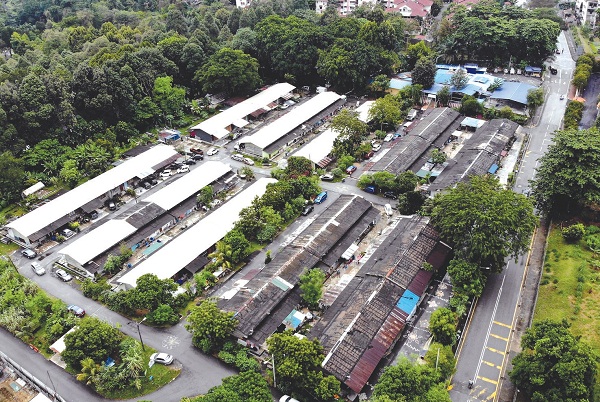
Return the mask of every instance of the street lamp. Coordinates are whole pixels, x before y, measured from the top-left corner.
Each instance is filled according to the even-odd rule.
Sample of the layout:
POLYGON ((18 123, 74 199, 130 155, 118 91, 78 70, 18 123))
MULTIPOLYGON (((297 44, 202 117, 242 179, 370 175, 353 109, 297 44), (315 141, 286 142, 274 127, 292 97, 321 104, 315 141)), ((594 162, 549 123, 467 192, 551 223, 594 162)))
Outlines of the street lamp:
POLYGON ((148 317, 144 317, 141 321, 138 322, 136 321, 138 333, 142 347, 142 348, 145 353, 145 347, 142 338, 140 330, 140 324, 144 322, 147 318, 148 317))

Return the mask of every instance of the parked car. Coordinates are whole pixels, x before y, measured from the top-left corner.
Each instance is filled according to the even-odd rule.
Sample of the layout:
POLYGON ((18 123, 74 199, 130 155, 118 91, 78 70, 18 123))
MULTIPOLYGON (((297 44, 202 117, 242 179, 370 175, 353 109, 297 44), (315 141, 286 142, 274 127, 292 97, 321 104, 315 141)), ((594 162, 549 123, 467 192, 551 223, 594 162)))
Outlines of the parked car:
POLYGON ((372 152, 376 152, 380 150, 381 148, 381 144, 378 143, 374 145, 372 149, 374 151, 372 152))
POLYGON ((61 231, 61 233, 65 238, 69 238, 75 235, 76 233, 73 231, 67 228, 61 231))
POLYGON ((283 395, 279 400, 279 402, 301 402, 296 399, 288 395, 283 395))
POLYGON ((311 205, 307 205, 302 212, 302 216, 307 216, 309 214, 314 211, 314 207, 311 205))
POLYGON ((396 194, 394 192, 388 191, 384 193, 384 197, 387 198, 394 199, 394 200, 398 198, 396 194))
POLYGON ((165 169, 160 173, 160 177, 163 179, 167 179, 168 178, 172 175, 172 171, 169 169, 165 169))
POLYGON ((194 155, 190 158, 195 161, 200 161, 204 159, 203 155, 197 154, 194 155))
POLYGON ((320 204, 323 202, 327 199, 327 192, 323 192, 316 196, 314 203, 316 204, 320 204))
POLYGON ((218 148, 212 147, 207 151, 207 155, 210 156, 216 155, 218 152, 218 148))
POLYGON ((333 181, 334 179, 334 175, 331 173, 327 173, 325 174, 320 176, 320 179, 324 181, 333 181))
POLYGON ((385 139, 384 137, 384 142, 390 142, 393 138, 393 134, 389 133, 391 134, 386 135, 385 139))
POLYGON ((149 190, 151 188, 151 184, 148 182, 145 181, 141 183, 140 186, 147 190, 149 190))
POLYGON ((192 159, 189 159, 184 162, 185 164, 184 166, 188 165, 186 166, 195 165, 197 162, 196 161, 192 159))
POLYGON ((189 166, 186 165, 181 167, 177 170, 177 173, 185 173, 190 172, 190 170, 189 166))
POLYGON ((375 194, 376 192, 376 188, 373 186, 368 186, 364 188, 364 191, 368 193, 375 194))
POLYGON ((347 167, 346 172, 349 176, 350 175, 356 171, 357 169, 357 167, 353 165, 347 167))
POLYGON ((384 209, 385 213, 389 216, 391 216, 393 215, 393 211, 391 205, 392 204, 385 204, 384 209))
POLYGON ((92 219, 93 220, 98 218, 99 214, 97 210, 92 210, 89 214, 90 219, 92 219))
POLYGON ((76 305, 69 305, 67 308, 68 311, 76 316, 80 318, 83 318, 85 315, 85 310, 82 308, 76 305))
POLYGON ((29 249, 25 249, 21 251, 21 254, 25 257, 31 259, 37 257, 37 253, 33 250, 29 249))
POLYGON ((107 204, 109 210, 112 211, 116 210, 116 206, 115 202, 111 200, 111 201, 108 202, 108 206, 107 204))
POLYGON ((172 355, 165 353, 155 353, 150 356, 150 361, 155 361, 153 362, 165 365, 170 365, 173 361, 174 359, 172 355))
POLYGON ((393 140, 398 139, 396 138, 400 138, 402 137, 402 133, 398 132, 397 132, 393 134, 393 140))
POLYGON ((243 162, 248 165, 253 166, 255 164, 253 160, 249 158, 243 158, 243 162))
POLYGON ((370 150, 372 151, 369 151, 369 152, 365 154, 364 159, 369 159, 374 156, 374 151, 370 150))
POLYGON ((44 275, 46 272, 44 268, 37 262, 32 262, 31 265, 31 267, 34 273, 39 276, 44 275))
POLYGON ((199 155, 204 155, 204 151, 202 149, 198 148, 191 148, 190 151, 191 153, 199 155))
POLYGON ((243 155, 236 153, 237 154, 232 154, 231 157, 234 160, 242 162, 244 161, 244 159, 243 155))
POLYGON ((64 282, 67 282, 73 279, 73 277, 68 273, 62 269, 57 269, 56 272, 56 276, 64 282))

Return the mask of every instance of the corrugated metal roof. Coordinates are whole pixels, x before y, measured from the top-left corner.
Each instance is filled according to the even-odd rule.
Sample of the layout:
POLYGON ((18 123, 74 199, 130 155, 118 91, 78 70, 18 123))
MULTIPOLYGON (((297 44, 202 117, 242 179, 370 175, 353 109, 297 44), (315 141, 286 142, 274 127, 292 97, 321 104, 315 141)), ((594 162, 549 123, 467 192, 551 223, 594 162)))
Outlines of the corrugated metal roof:
POLYGON ((428 285, 431 280, 433 273, 432 271, 426 271, 421 268, 415 276, 408 287, 408 288, 413 294, 421 296, 425 293, 428 285))

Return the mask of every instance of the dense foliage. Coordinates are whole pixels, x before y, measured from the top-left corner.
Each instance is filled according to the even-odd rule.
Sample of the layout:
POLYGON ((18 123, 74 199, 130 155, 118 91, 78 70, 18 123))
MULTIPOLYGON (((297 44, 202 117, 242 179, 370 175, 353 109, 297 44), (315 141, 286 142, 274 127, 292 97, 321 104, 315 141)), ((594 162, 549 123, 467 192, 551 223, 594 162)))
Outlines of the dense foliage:
POLYGON ((597 372, 598 356, 589 346, 571 333, 569 329, 570 325, 565 321, 560 322, 546 321, 537 322, 527 331, 522 340, 522 352, 515 357, 512 362, 513 368, 509 374, 512 382, 528 397, 533 401, 593 401, 593 388, 597 372))
POLYGON ((65 336, 65 349, 61 354, 64 361, 71 367, 75 369, 81 369, 81 362, 88 357, 98 364, 104 362, 108 357, 116 358, 120 341, 124 338, 124 335, 118 330, 109 324, 92 317, 87 317, 79 323, 76 330, 65 336))
POLYGON ((326 277, 325 273, 320 268, 316 268, 305 271, 300 277, 300 286, 302 299, 310 308, 314 309, 318 307, 323 293, 323 287, 326 277))
POLYGON ((188 318, 187 330, 192 333, 192 341, 195 346, 208 353, 219 349, 231 335, 237 324, 237 320, 233 318, 233 313, 221 312, 214 301, 208 300, 204 300, 197 306, 193 308, 188 318))
POLYGON ((554 136, 554 143, 550 145, 547 152, 541 159, 532 184, 532 193, 538 208, 549 213, 560 213, 577 206, 595 205, 600 201, 600 172, 598 168, 600 153, 600 132, 596 127, 586 130, 571 129, 557 132, 554 136))
POLYGON ((273 398, 266 380, 259 374, 255 372, 244 372, 230 377, 224 378, 222 384, 216 387, 211 388, 206 395, 193 398, 186 398, 181 401, 184 402, 271 402, 273 398))

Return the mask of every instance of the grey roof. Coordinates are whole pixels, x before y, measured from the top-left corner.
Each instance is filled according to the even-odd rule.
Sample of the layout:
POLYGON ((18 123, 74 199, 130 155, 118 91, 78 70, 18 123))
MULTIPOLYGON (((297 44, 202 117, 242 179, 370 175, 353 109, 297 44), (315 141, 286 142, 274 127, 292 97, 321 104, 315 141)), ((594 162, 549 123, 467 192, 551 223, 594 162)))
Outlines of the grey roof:
POLYGON ((235 333, 237 336, 250 337, 258 343, 262 343, 271 334, 266 329, 276 329, 288 313, 292 310, 296 303, 283 309, 279 307, 293 291, 305 269, 312 268, 345 238, 348 233, 353 233, 354 226, 364 224, 363 218, 372 208, 371 204, 361 197, 353 195, 342 195, 324 211, 269 263, 235 295, 229 300, 223 300, 219 302, 221 309, 235 312, 239 323, 235 333), (265 329, 260 332, 256 331, 259 327, 265 329), (277 310, 282 314, 274 314, 277 310), (284 316, 279 320, 280 315, 284 316))
POLYGON ((451 187, 460 182, 466 181, 470 176, 486 174, 491 166, 499 161, 501 153, 519 128, 518 124, 507 119, 493 119, 480 127, 464 145, 454 158, 448 161, 448 165, 430 186, 430 192, 439 191, 451 187))
POLYGON ((397 144, 373 166, 370 170, 379 171, 385 170, 392 173, 397 174, 408 170, 414 162, 424 154, 434 142, 446 132, 451 135, 450 127, 461 115, 456 111, 449 108, 439 108, 434 110, 421 121, 419 122, 417 126, 401 139, 399 144, 397 144))
POLYGON ((155 204, 150 202, 138 202, 137 204, 125 211, 117 215, 114 219, 118 219, 125 220, 137 229, 141 228, 167 212, 162 208, 155 204))

